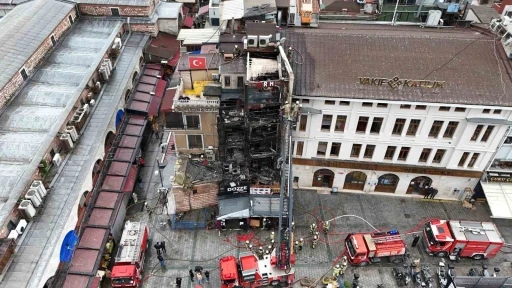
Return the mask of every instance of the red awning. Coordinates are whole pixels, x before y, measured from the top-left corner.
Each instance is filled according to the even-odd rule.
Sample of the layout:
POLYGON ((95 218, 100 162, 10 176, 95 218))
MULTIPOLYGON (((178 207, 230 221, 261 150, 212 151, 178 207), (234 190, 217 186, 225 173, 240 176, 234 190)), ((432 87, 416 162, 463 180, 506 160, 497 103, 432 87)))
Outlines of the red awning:
POLYGON ((90 280, 90 276, 74 275, 67 275, 65 281, 64 285, 61 287, 66 288, 87 288, 90 280))
POLYGON ((207 5, 204 6, 199 8, 197 15, 201 15, 209 12, 209 6, 207 5))
POLYGON ((164 95, 165 89, 167 85, 167 82, 164 80, 159 80, 156 86, 155 92, 154 92, 156 97, 158 97, 162 98, 164 95))
POLYGON ((189 11, 189 8, 183 5, 182 7, 182 11, 183 15, 187 15, 189 11))
POLYGON ((161 102, 162 102, 162 98, 164 94, 167 83, 167 82, 163 80, 159 80, 154 93, 151 100, 148 111, 148 115, 156 116, 158 114, 161 102))
POLYGON ((176 67, 178 64, 180 59, 180 55, 179 51, 176 51, 172 58, 168 61, 167 65, 174 67, 176 67))
POLYGON ((129 193, 133 192, 134 186, 136 181, 138 170, 138 169, 137 165, 132 165, 130 169, 130 171, 124 185, 123 192, 127 192, 129 193))
POLYGON ((189 16, 186 16, 184 23, 183 21, 183 26, 191 28, 192 26, 193 28, 193 24, 194 20, 193 17, 189 16))
POLYGON ((162 102, 161 109, 159 109, 163 112, 172 112, 173 101, 175 96, 176 90, 176 88, 170 88, 172 89, 167 89, 164 95, 162 102))

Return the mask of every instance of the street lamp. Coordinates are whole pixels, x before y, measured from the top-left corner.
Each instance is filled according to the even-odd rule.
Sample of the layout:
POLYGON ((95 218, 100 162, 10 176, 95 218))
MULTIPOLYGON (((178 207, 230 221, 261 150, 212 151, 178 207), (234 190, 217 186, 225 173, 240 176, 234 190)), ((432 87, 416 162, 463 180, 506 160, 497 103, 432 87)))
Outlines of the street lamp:
POLYGON ((161 186, 159 187, 163 187, 163 184, 162 171, 166 166, 167 164, 165 160, 162 162, 160 162, 157 158, 156 161, 158 169, 156 172, 155 170, 155 174, 159 174, 161 186))

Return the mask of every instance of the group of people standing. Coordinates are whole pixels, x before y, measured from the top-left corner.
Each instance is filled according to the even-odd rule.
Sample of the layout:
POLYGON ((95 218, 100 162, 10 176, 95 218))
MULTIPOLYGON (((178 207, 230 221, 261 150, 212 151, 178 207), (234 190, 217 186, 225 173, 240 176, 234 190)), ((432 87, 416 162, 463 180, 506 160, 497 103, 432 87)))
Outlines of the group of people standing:
POLYGON ((203 284, 203 280, 204 278, 206 282, 209 282, 210 272, 205 270, 203 279, 203 268, 199 266, 196 266, 194 270, 194 272, 191 268, 189 271, 189 275, 191 279, 191 282, 194 282, 194 278, 196 278, 199 285, 203 284))
POLYGON ((166 254, 166 252, 165 241, 160 241, 162 242, 157 242, 154 246, 157 252, 157 259, 159 260, 161 267, 166 267, 165 262, 165 260, 162 255, 162 252, 166 254))
POLYGON ((431 187, 430 187, 425 190, 424 199, 434 199, 438 192, 438 189, 431 187))

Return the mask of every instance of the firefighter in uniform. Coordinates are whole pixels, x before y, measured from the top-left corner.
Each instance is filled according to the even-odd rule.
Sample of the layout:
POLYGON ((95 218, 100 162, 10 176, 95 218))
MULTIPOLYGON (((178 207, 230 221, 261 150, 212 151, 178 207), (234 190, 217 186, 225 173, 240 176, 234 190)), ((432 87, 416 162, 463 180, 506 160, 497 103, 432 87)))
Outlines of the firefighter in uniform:
POLYGON ((339 264, 336 264, 334 268, 333 266, 333 277, 338 278, 340 275, 342 269, 341 268, 339 264))
POLYGON ((318 242, 318 237, 319 236, 315 235, 314 234, 311 246, 312 249, 315 249, 318 242))
POLYGON ((312 236, 317 229, 317 225, 316 223, 312 223, 310 226, 310 234, 312 234, 312 236))
POLYGON ((246 248, 250 250, 249 248, 250 246, 250 241, 247 240, 245 243, 246 248))
POLYGON ((259 247, 259 248, 256 254, 257 254, 258 259, 262 259, 263 257, 264 250, 263 252, 263 247, 259 247))
POLYGON ((295 241, 294 246, 295 251, 298 251, 299 249, 299 241, 295 241))
POLYGON ((275 232, 272 231, 270 235, 270 238, 272 242, 275 238, 275 232))
POLYGON ((302 250, 304 244, 304 240, 305 239, 301 238, 299 240, 299 246, 298 244, 299 250, 299 251, 302 250))
POLYGON ((348 265, 348 261, 347 256, 343 256, 341 259, 341 267, 340 267, 341 269, 340 274, 344 274, 345 270, 346 270, 348 265))
POLYGON ((330 223, 329 221, 325 221, 322 226, 324 233, 327 234, 329 232, 330 228, 330 223))

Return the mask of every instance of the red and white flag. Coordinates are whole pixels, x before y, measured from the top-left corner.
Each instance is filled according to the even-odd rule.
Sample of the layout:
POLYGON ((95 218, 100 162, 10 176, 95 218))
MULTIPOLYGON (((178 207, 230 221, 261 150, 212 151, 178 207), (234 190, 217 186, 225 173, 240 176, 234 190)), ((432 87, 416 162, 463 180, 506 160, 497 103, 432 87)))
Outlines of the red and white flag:
POLYGON ((204 57, 190 57, 190 55, 188 59, 189 63, 189 67, 192 69, 206 69, 206 58, 204 57))

